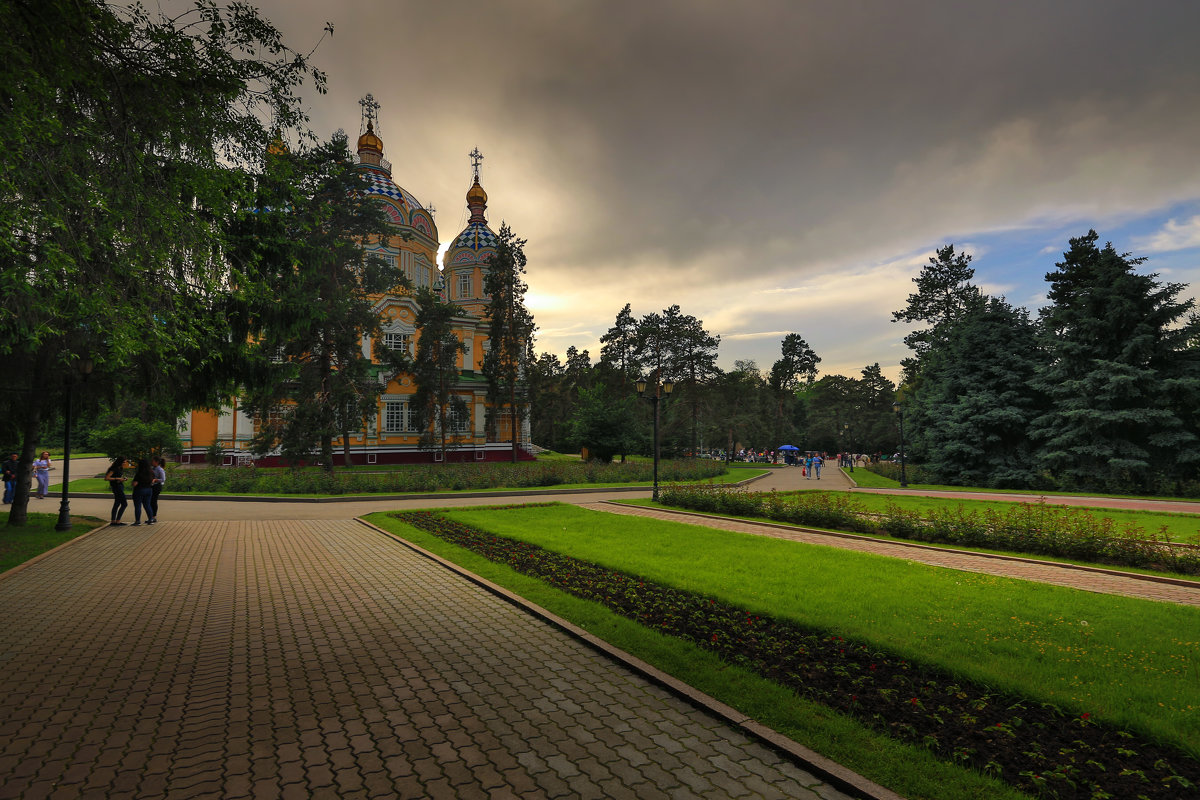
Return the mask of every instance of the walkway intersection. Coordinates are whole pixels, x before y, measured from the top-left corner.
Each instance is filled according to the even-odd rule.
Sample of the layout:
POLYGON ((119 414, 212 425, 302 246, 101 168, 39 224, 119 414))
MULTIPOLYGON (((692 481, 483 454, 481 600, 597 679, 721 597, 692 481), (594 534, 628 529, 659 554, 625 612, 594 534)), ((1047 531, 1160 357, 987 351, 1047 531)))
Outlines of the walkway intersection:
MULTIPOLYGON (((309 503, 170 499, 164 494, 158 526, 103 528, 0 578, 0 798, 336 798, 832 798, 897 796, 763 728, 536 609, 350 518, 377 510, 494 503, 495 496, 309 503)), ((1016 560, 983 559, 931 549, 902 548, 887 555, 1086 588, 1127 593, 1121 579, 1016 560)), ((740 522, 692 519, 702 524, 878 552, 897 545, 740 522)), ((819 483, 785 467, 755 483, 753 489, 851 488, 841 471, 828 468, 819 483)), ((618 507, 602 502, 636 493, 542 494, 538 498, 680 519, 662 510, 618 507)), ((1198 587, 1134 582, 1154 599, 1200 605, 1198 587)), ((76 497, 71 510, 107 518, 109 500, 76 497)), ((76 477, 104 466, 71 462, 76 477)))

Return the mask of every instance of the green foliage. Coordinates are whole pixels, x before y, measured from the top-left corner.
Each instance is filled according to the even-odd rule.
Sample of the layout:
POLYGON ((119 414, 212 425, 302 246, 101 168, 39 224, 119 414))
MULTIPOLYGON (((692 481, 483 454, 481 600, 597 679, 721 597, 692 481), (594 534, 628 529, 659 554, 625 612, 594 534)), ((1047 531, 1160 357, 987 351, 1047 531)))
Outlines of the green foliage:
MULTIPOLYGON (((417 493, 514 488, 552 487, 568 484, 648 484, 652 477, 652 464, 638 461, 621 464, 577 461, 414 465, 384 472, 343 471, 333 475, 311 470, 264 469, 252 466, 220 469, 181 470, 171 478, 171 491, 178 492, 282 494, 326 494, 417 493)), ((665 461, 660 462, 660 481, 693 481, 716 477, 724 473, 724 464, 707 461, 665 461)))
POLYGON ((1140 275, 1133 271, 1143 260, 1118 253, 1110 243, 1100 248, 1095 230, 1072 240, 1056 271, 1048 274, 1050 306, 1042 311, 1043 343, 1047 357, 1033 384, 1049 398, 1049 410, 1033 421, 1031 435, 1038 444, 1037 461, 1071 488, 1148 490, 1165 478, 1194 477, 1200 460, 1200 446, 1195 415, 1200 395, 1200 353, 1195 342, 1200 323, 1194 317, 1183 323, 1195 303, 1176 301, 1183 284, 1160 284, 1154 275, 1140 275))
POLYGON ((135 459, 157 454, 170 454, 180 452, 181 445, 175 425, 167 422, 145 422, 134 419, 127 419, 110 427, 94 429, 91 435, 92 444, 110 458, 121 456, 131 459, 135 459))
POLYGON ((489 259, 484 289, 489 298, 486 315, 489 326, 489 347, 482 361, 482 371, 487 379, 489 403, 487 425, 490 435, 495 437, 500 409, 508 408, 511 423, 512 461, 517 462, 521 428, 528 406, 528 395, 523 385, 523 370, 534 362, 532 346, 536 326, 523 298, 528 288, 523 278, 527 263, 524 251, 525 240, 518 238, 507 224, 502 224, 497 240, 496 251, 489 259))
POLYGON ((417 294, 418 310, 416 324, 420 333, 412 369, 416 390, 412 398, 416 428, 422 432, 420 443, 423 449, 436 449, 443 453, 463 436, 457 432, 456 420, 469 420, 469 409, 465 400, 454 393, 453 388, 459 376, 458 356, 465 351, 465 346, 454 333, 453 321, 462 311, 457 305, 443 301, 437 293, 428 287, 422 287, 417 294))
MULTIPOLYGON (((234 282, 225 262, 227 225, 248 200, 245 169, 259 160, 268 138, 261 119, 272 118, 285 128, 303 122, 294 90, 309 77, 322 89, 325 77, 284 44, 278 31, 249 7, 198 2, 193 9, 171 17, 153 15, 140 5, 123 8, 92 0, 17 0, 0 4, 0 151, 0 297, 0 353, 10 371, 0 413, 9 434, 23 437, 25 455, 32 456, 43 414, 54 414, 66 385, 86 358, 96 366, 88 397, 142 397, 157 416, 168 416, 192 403, 212 402, 231 385, 230 348, 236 347, 224 301, 234 282)), ((23 524, 28 491, 19 490, 9 523, 23 524)))
POLYGON ((922 367, 920 389, 906 409, 909 430, 919 432, 918 451, 930 466, 934 482, 1000 488, 1030 487, 1039 483, 1028 428, 1034 416, 1044 409, 1045 399, 1029 385, 1042 362, 1035 329, 1026 312, 993 297, 972 300, 956 319, 944 325, 945 340, 927 350, 922 367))
POLYGON ((912 382, 922 371, 922 360, 929 350, 947 341, 950 335, 948 328, 963 314, 970 305, 980 299, 981 291, 970 282, 974 275, 974 269, 970 267, 972 256, 965 253, 956 253, 953 243, 937 249, 936 254, 913 281, 917 286, 917 292, 909 295, 906 307, 893 313, 893 321, 912 323, 924 322, 930 324, 929 328, 914 331, 905 336, 904 343, 914 351, 915 358, 905 362, 905 382, 912 382))
POLYGON ((1148 568, 1181 574, 1200 574, 1200 550, 1172 546, 1166 534, 1146 531, 1134 523, 1121 524, 1083 509, 1069 509, 1038 504, 1013 504, 1007 508, 969 511, 960 506, 935 508, 923 513, 890 504, 882 514, 866 513, 862 507, 842 493, 765 493, 718 486, 686 485, 669 486, 659 492, 662 504, 704 512, 764 518, 787 523, 863 533, 883 533, 900 538, 993 549, 1026 554, 1059 556, 1093 563, 1148 568))
POLYGON ((635 398, 628 395, 612 397, 604 387, 580 389, 579 398, 569 423, 571 434, 570 440, 588 451, 589 457, 604 462, 610 462, 615 455, 631 452, 634 446, 633 426, 635 398))
POLYGON ((364 429, 366 419, 375 415, 381 387, 369 358, 362 353, 362 338, 378 339, 382 322, 371 297, 407 284, 396 266, 364 250, 364 242, 378 241, 389 232, 381 204, 366 195, 367 182, 350 159, 346 137, 340 132, 329 142, 294 153, 277 147, 267 158, 262 175, 257 176, 255 203, 237 217, 230 256, 240 277, 257 290, 245 298, 236 316, 238 341, 248 342, 245 406, 260 422, 251 447, 259 455, 277 450, 293 463, 319 453, 323 464, 333 470, 333 439, 364 429))

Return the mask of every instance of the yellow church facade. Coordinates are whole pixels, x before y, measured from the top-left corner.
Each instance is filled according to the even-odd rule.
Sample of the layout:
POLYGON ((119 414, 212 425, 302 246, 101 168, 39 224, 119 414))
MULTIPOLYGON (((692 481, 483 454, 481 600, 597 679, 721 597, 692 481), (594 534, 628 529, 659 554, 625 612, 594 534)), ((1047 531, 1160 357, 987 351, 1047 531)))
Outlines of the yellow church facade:
MULTIPOLYGON (((453 392, 466 403, 467 414, 451 421, 444 460, 461 462, 511 460, 512 417, 502 412, 498 417, 495 435, 489 439, 485 427, 488 407, 482 361, 489 346, 484 285, 489 258, 495 253, 496 236, 485 220, 487 197, 479 182, 479 151, 473 151, 474 182, 465 196, 471 219, 446 250, 442 270, 438 267, 439 236, 432 212, 392 179, 392 165, 384 158, 383 141, 374 129, 374 102, 369 94, 363 101, 365 130, 358 139, 356 165, 368 184, 367 194, 382 204, 392 232, 386 239, 366 245, 367 252, 389 261, 403 273, 414 288, 432 287, 463 311, 454 320, 454 333, 464 345, 453 392)), ((376 415, 350 437, 349 448, 353 464, 426 463, 444 459, 441 450, 422 450, 411 399, 417 388, 410 374, 391 374, 381 369, 378 374, 382 385, 376 415)), ((195 409, 179 421, 183 463, 202 463, 212 454, 214 443, 220 446, 222 463, 273 466, 283 463, 276 452, 256 457, 249 449, 258 423, 242 411, 236 398, 220 409, 195 409)), ((418 308, 414 295, 402 290, 372 297, 383 327, 379 342, 363 336, 363 356, 378 363, 377 348, 401 349, 413 354, 421 334, 416 324, 418 308)), ((520 452, 530 459, 528 417, 518 426, 520 452)), ((334 444, 335 464, 341 464, 346 443, 339 440, 334 444)))

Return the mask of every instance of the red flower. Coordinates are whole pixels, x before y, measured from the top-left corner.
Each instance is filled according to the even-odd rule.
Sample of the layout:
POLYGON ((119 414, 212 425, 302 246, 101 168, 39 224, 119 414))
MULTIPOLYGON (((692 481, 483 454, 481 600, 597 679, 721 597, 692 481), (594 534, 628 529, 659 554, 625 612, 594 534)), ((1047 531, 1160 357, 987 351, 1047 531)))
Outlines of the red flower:
POLYGON ((1089 719, 1091 715, 1090 712, 1085 712, 1081 714, 1081 719, 1085 720, 1089 719))
POLYGON ((911 704, 915 706, 919 703, 919 701, 917 697, 912 697, 910 701, 911 704))
POLYGON ((873 671, 876 670, 876 664, 870 664, 869 667, 869 669, 873 671))

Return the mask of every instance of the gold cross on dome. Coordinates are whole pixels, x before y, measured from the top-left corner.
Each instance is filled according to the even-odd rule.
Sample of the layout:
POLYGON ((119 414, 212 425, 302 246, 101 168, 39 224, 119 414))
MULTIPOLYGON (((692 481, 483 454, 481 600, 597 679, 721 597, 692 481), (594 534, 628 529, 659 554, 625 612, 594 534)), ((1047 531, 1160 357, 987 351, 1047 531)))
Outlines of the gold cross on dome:
POLYGON ((468 155, 472 160, 472 164, 474 173, 474 177, 477 183, 479 177, 479 171, 480 163, 484 158, 477 146, 468 155))
POLYGON ((368 93, 363 98, 358 101, 363 110, 363 121, 375 127, 374 123, 378 122, 378 111, 381 106, 374 98, 372 94, 368 93))

